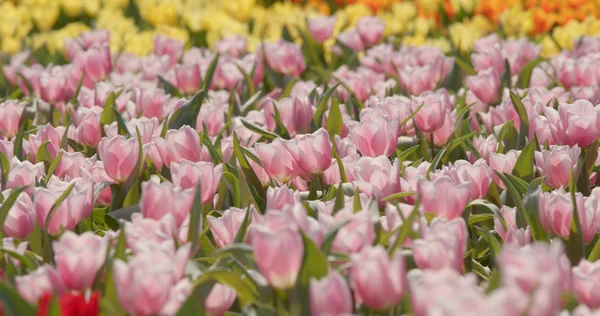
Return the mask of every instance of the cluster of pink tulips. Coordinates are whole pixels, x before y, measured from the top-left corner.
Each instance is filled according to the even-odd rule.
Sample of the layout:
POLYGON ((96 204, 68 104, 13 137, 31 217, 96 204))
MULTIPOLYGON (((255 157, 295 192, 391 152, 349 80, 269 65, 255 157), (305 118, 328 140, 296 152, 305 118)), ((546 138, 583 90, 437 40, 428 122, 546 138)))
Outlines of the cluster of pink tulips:
POLYGON ((177 40, 156 36, 152 55, 141 57, 110 51, 108 31, 91 31, 65 43, 67 64, 39 65, 34 53, 22 52, 3 67, 11 96, 0 103, 0 237, 0 299, 4 312, 13 315, 217 315, 228 314, 353 315, 598 315, 600 308, 600 188, 600 38, 578 38, 575 49, 548 59, 539 58, 539 46, 527 40, 504 40, 493 34, 476 42, 472 55, 448 57, 435 47, 398 47, 382 38, 384 24, 377 18, 363 18, 353 30, 339 34, 332 58, 325 59, 321 43, 332 36, 334 18, 310 19, 302 46, 284 40, 260 45, 256 53, 248 53, 243 36, 227 37, 212 50, 186 47, 177 40))

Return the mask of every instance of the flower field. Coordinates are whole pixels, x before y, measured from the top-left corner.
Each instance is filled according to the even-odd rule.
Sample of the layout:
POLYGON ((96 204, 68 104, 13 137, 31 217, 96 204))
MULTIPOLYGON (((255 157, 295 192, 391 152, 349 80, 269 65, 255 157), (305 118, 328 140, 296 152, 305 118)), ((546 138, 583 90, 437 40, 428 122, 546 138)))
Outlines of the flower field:
POLYGON ((308 1, 18 0, 0 2, 0 55, 3 64, 0 80, 0 285, 0 315, 413 315, 417 316, 484 315, 600 315, 600 1, 506 0, 353 0, 308 1))

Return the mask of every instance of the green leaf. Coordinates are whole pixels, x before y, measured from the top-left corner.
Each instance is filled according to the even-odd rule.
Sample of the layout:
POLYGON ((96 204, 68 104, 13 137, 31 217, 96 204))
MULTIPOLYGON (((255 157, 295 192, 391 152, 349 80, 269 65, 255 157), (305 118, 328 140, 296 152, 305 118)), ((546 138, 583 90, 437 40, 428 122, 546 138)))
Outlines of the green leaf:
POLYGON ((534 174, 534 170, 533 166, 535 165, 534 157, 535 149, 535 142, 532 141, 523 149, 518 158, 515 164, 513 169, 512 174, 527 182, 533 181, 534 174))
POLYGON ((509 150, 518 148, 518 140, 519 134, 515 126, 513 121, 508 121, 503 124, 497 137, 498 141, 498 152, 503 153, 509 150))
POLYGON ((321 126, 322 124, 322 118, 325 112, 329 107, 328 104, 329 100, 338 87, 341 83, 342 82, 338 82, 331 87, 326 91, 323 94, 320 98, 318 103, 317 108, 313 116, 313 122, 315 126, 321 126))
MULTIPOLYGON (((339 230, 349 223, 350 223, 350 219, 346 220, 336 224, 330 228, 328 232, 324 235, 323 242, 321 248, 322 252, 326 254, 328 254, 331 252, 331 248, 339 230)), ((337 191, 339 192, 343 191, 341 189, 337 191)))
POLYGON ((520 97, 513 92, 509 90, 511 100, 514 107, 519 116, 520 122, 520 127, 519 136, 517 144, 517 148, 521 148, 526 142, 528 135, 529 131, 529 127, 528 114, 524 105, 522 102, 520 97))
POLYGON ((253 132, 254 132, 266 138, 267 139, 271 140, 275 139, 279 137, 279 135, 268 131, 261 128, 249 122, 243 118, 240 119, 244 126, 253 132))
POLYGON ((382 199, 380 200, 385 202, 397 199, 401 199, 405 197, 412 196, 416 194, 416 192, 412 191, 408 192, 401 192, 395 193, 385 197, 382 199))
POLYGON ((42 162, 46 165, 44 166, 49 167, 50 164, 54 159, 50 153, 47 147, 50 142, 51 141, 44 141, 39 147, 36 156, 36 163, 42 162))
POLYGON ((335 189, 332 185, 332 188, 336 190, 336 196, 332 213, 334 216, 339 210, 344 209, 345 205, 345 197, 344 193, 341 182, 339 186, 335 189))
POLYGON ((308 286, 311 278, 315 278, 319 279, 327 275, 329 268, 328 262, 324 254, 320 250, 312 239, 306 235, 303 231, 300 231, 303 240, 304 248, 304 253, 302 262, 302 266, 299 273, 298 280, 300 284, 308 286))
POLYGON ((467 61, 456 55, 452 57, 454 57, 455 64, 459 66, 467 75, 476 75, 477 73, 476 71, 471 64, 467 61))
POLYGON ((225 171, 223 173, 223 177, 231 195, 232 195, 233 199, 233 203, 235 207, 239 207, 238 208, 242 206, 242 199, 240 190, 240 186, 238 178, 233 175, 232 173, 225 171))
POLYGON ((237 137, 237 134, 234 133, 233 138, 233 150, 236 157, 242 169, 244 176, 246 180, 250 186, 250 190, 257 205, 260 211, 264 213, 266 204, 265 203, 266 192, 260 181, 253 170, 248 161, 242 150, 237 137))
POLYGON ((600 239, 598 239, 598 240, 591 251, 589 255, 587 260, 591 262, 594 262, 600 259, 600 239))
MULTIPOLYGON (((50 179, 61 160, 63 156, 64 151, 61 151, 57 156, 52 162, 49 167, 46 175, 44 179, 45 183, 48 183, 50 179)), ((39 154, 39 149, 38 152, 39 154)))
POLYGON ((158 75, 157 77, 162 88, 165 92, 172 96, 177 97, 182 97, 182 93, 172 84, 162 76, 158 75))
POLYGON ((36 315, 36 310, 24 300, 20 294, 14 289, 10 287, 5 283, 1 281, 0 286, 0 300, 2 304, 4 312, 8 315, 36 315))
POLYGON ((25 133, 25 125, 21 124, 15 138, 14 143, 13 151, 15 156, 21 161, 25 160, 25 156, 23 150, 23 141, 25 133))
POLYGON ((486 200, 482 199, 477 199, 468 204, 465 208, 476 207, 481 207, 486 209, 491 213, 495 215, 500 221, 502 225, 505 230, 507 229, 506 222, 499 208, 494 204, 486 200))
MULTIPOLYGON (((195 251, 200 241, 199 238, 199 231, 202 217, 202 213, 203 205, 202 207, 201 186, 201 181, 197 182, 194 200, 192 207, 190 211, 190 220, 187 238, 189 243, 191 240, 193 252, 195 251)), ((196 257, 193 254, 192 257, 196 257)))
POLYGON ((512 200, 515 204, 517 209, 516 216, 516 223, 518 228, 525 228, 529 222, 529 220, 527 217, 527 213, 524 207, 522 199, 522 195, 517 188, 507 177, 510 174, 494 171, 500 178, 504 183, 507 188, 507 191, 512 200))
POLYGON ((104 105, 103 110, 100 117, 101 131, 103 131, 103 126, 108 125, 109 125, 116 120, 116 117, 113 109, 111 108, 116 105, 116 96, 114 92, 111 92, 107 98, 107 99, 104 105))
MULTIPOLYGON (((398 236, 394 242, 391 246, 388 251, 390 256, 392 256, 412 230, 413 223, 417 218, 419 214, 419 206, 420 202, 418 199, 413 210, 409 216, 404 220, 399 228, 398 236)), ((390 234, 390 238, 391 236, 393 234, 390 234)))
MULTIPOLYGON (((246 86, 248 93, 248 95, 260 95, 260 92, 256 93, 255 91, 255 87, 251 76, 240 66, 236 63, 235 65, 242 75, 243 75, 244 79, 245 84, 246 82, 246 86)), ((255 102, 250 102, 249 105, 253 104, 255 102)), ((244 113, 243 109, 241 113, 244 113)), ((243 106, 242 109, 244 108, 243 106)))
POLYGON ((126 123, 121 114, 115 106, 111 106, 112 110, 114 114, 115 121, 117 122, 118 132, 119 135, 124 135, 131 138, 131 134, 127 127, 126 123))
POLYGON ((498 240, 489 230, 476 226, 474 226, 475 228, 486 241, 490 247, 493 251, 494 255, 496 255, 500 253, 502 249, 502 248, 498 240))
POLYGON ((169 120, 168 129, 178 129, 185 125, 195 126, 195 122, 206 94, 205 90, 201 90, 190 99, 180 108, 174 112, 169 120))
POLYGON ((252 221, 253 216, 251 208, 247 208, 246 211, 244 218, 239 227, 234 238, 234 243, 241 243, 244 241, 247 231, 247 230, 250 225, 252 221))
POLYGON ((582 154, 583 159, 580 159, 578 166, 577 177, 576 181, 577 185, 577 189, 585 196, 589 196, 591 192, 590 189, 590 181, 589 183, 590 172, 593 170, 595 162, 598 156, 598 149, 600 142, 596 141, 586 148, 582 154))
POLYGON ((531 230, 532 239, 538 241, 548 241, 549 239, 548 235, 546 231, 542 226, 539 217, 539 193, 541 189, 543 178, 538 178, 530 183, 527 189, 527 191, 523 200, 523 204, 526 211, 527 216, 528 224, 531 230))
POLYGON ((336 150, 336 147, 334 143, 332 141, 332 155, 335 159, 338 165, 338 168, 340 173, 340 177, 341 183, 344 183, 348 182, 347 178, 347 174, 346 174, 344 165, 336 150))
POLYGON ((0 181, 0 188, 3 192, 6 188, 6 182, 8 178, 8 174, 10 169, 10 162, 6 156, 5 157, 4 153, 0 152, 0 166, 2 171, 0 181))
POLYGON ((106 221, 106 216, 112 219, 117 222, 117 226, 120 220, 130 221, 133 214, 141 212, 141 210, 139 204, 134 204, 136 205, 132 205, 121 208, 110 212, 106 214, 105 219, 106 221))
POLYGON ((535 59, 530 61, 529 61, 521 71, 519 75, 517 83, 517 87, 524 89, 528 88, 530 83, 531 77, 534 70, 540 63, 546 61, 546 59, 539 57, 535 59))
POLYGON ((330 139, 333 143, 335 135, 341 135, 343 127, 342 116, 338 103, 339 102, 335 102, 335 98, 331 106, 326 124, 326 129, 329 133, 330 139))
POLYGON ((585 255, 585 245, 583 239, 583 234, 581 224, 579 217, 579 213, 576 200, 576 192, 574 174, 571 170, 570 176, 569 189, 571 197, 573 208, 573 215, 569 237, 566 248, 567 255, 570 261, 572 266, 576 266, 585 255))
POLYGON ((297 78, 291 78, 293 79, 289 80, 284 89, 281 93, 278 98, 280 100, 283 98, 289 97, 291 93, 292 89, 294 85, 298 80, 297 78))

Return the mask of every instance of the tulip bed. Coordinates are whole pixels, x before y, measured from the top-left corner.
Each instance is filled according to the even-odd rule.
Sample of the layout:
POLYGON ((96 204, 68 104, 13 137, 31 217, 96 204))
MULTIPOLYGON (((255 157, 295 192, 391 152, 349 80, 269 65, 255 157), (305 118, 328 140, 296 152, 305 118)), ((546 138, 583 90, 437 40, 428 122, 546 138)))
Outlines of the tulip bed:
POLYGON ((0 239, 0 300, 3 314, 14 315, 484 315, 600 315, 600 104, 600 37, 573 37, 573 48, 542 58, 539 38, 507 39, 502 31, 476 39, 469 49, 403 45, 396 37, 385 37, 386 22, 375 16, 362 17, 342 33, 335 33, 336 15, 307 18, 304 28, 282 29, 282 40, 261 42, 252 53, 244 35, 227 36, 215 42, 213 49, 186 46, 182 41, 157 34, 153 39, 152 52, 142 57, 109 48, 114 33, 102 29, 85 32, 64 42, 64 55, 25 51, 13 55, 3 66, 5 96, 0 103, 0 239))

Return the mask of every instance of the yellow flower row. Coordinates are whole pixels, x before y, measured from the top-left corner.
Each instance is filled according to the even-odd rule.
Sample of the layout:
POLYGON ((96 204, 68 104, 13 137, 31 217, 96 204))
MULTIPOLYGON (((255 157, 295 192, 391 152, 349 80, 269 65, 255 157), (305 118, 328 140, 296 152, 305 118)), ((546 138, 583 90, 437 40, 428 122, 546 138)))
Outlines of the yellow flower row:
MULTIPOLYGON (((52 53, 64 53, 64 39, 72 38, 92 27, 111 30, 110 44, 112 49, 142 55, 148 54, 152 49, 152 38, 156 33, 177 38, 189 45, 206 44, 211 47, 219 40, 228 35, 241 34, 248 37, 248 49, 253 52, 260 42, 277 40, 284 36, 284 26, 294 41, 302 41, 298 29, 304 30, 306 18, 322 14, 329 9, 324 1, 307 0, 308 6, 302 6, 288 1, 278 2, 266 9, 255 0, 130 0, 92 0, 0 0, 0 51, 6 54, 13 54, 27 47, 34 49, 45 47, 52 53)), ((397 36, 404 44, 421 45, 426 44, 438 46, 446 52, 455 48, 464 52, 470 51, 475 40, 497 30, 499 25, 503 33, 510 38, 537 34, 543 46, 542 54, 546 56, 556 53, 562 48, 572 48, 573 39, 581 35, 597 35, 600 31, 600 22, 592 13, 583 20, 570 10, 572 18, 566 23, 555 15, 553 24, 560 24, 549 34, 543 32, 545 20, 540 20, 540 14, 552 15, 554 11, 566 8, 597 8, 598 1, 566 0, 562 1, 520 0, 487 1, 471 0, 421 0, 400 2, 391 0, 343 0, 337 4, 347 4, 334 13, 337 19, 335 34, 353 26, 359 18, 376 14, 386 23, 385 36, 397 36), (440 8, 447 10, 446 14, 452 18, 461 13, 461 19, 445 28, 440 27, 440 8)), ((330 50, 335 42, 331 39, 323 44, 326 50, 330 50)))

